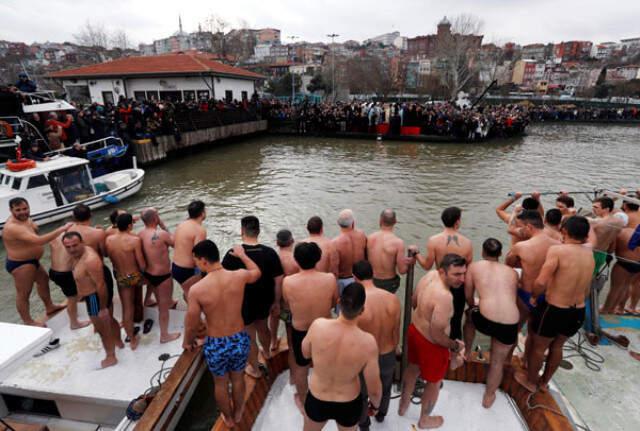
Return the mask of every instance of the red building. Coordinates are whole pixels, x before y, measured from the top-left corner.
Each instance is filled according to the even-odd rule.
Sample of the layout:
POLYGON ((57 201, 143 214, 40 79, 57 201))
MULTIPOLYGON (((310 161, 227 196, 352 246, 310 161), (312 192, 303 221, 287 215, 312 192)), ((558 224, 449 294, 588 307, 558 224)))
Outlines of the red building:
POLYGON ((561 42, 555 45, 554 52, 555 58, 559 58, 563 61, 577 61, 584 60, 590 57, 592 46, 592 42, 588 41, 569 41, 567 42, 561 42))
POLYGON ((462 35, 452 33, 451 29, 452 25, 448 19, 444 17, 437 26, 437 34, 418 36, 407 39, 407 48, 409 56, 430 58, 437 56, 438 45, 452 37, 457 38, 462 38, 469 43, 469 47, 478 49, 481 47, 483 35, 462 35))

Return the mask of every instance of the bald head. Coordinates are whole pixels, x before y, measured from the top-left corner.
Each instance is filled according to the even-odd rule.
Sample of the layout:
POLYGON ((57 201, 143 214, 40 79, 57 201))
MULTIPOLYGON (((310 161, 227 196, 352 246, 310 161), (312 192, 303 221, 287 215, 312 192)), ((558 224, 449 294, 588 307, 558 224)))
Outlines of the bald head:
POLYGON ((380 217, 380 225, 382 226, 391 227, 395 225, 396 223, 396 214, 394 210, 390 209, 386 209, 381 212, 380 217))
POLYGON ((354 223, 354 218, 352 210, 348 209, 343 209, 339 214, 338 220, 337 221, 338 225, 342 228, 348 228, 353 227, 354 223))
POLYGON ((146 226, 150 226, 156 223, 157 221, 157 210, 154 208, 148 208, 144 210, 143 210, 141 214, 141 218, 145 225, 146 226))

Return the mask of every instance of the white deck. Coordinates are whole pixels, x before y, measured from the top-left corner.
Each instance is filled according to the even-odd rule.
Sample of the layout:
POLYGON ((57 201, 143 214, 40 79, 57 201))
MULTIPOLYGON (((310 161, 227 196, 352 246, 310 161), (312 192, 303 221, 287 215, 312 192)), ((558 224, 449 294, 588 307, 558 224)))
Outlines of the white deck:
MULTIPOLYGON (((74 331, 69 330, 67 317, 64 311, 46 323, 54 332, 53 338, 60 338, 61 347, 38 358, 27 356, 19 367, 0 382, 0 392, 42 399, 55 400, 63 418, 115 425, 123 418, 126 407, 132 399, 140 395, 149 387, 151 377, 160 369, 161 363, 158 358, 161 354, 179 355, 182 351, 181 338, 170 343, 159 344, 159 327, 156 308, 146 308, 144 318, 152 318, 154 322, 153 328, 148 334, 142 335, 137 350, 132 352, 127 343, 124 350, 117 349, 116 354, 119 361, 117 365, 106 369, 99 369, 100 361, 105 357, 99 337, 90 326, 74 331)), ((183 331, 184 311, 171 310, 169 331, 183 331)), ((86 318, 86 310, 83 302, 78 307, 81 320, 86 318)), ((173 365, 178 357, 167 361, 165 368, 173 365)))
MULTIPOLYGON (((591 430, 623 431, 640 429, 640 408, 639 410, 640 388, 638 374, 640 363, 629 356, 628 351, 614 345, 601 345, 594 348, 585 342, 585 347, 593 349, 605 359, 604 363, 600 365, 601 371, 597 372, 589 369, 582 358, 574 357, 567 360, 573 364, 573 370, 559 369, 553 377, 553 381, 557 389, 571 405, 578 417, 577 422, 587 426, 591 430)), ((637 328, 640 324, 640 318, 636 317, 626 321, 635 327, 617 328, 613 324, 605 329, 610 332, 625 335, 632 341, 628 349, 640 351, 640 333, 637 328), (634 325, 633 320, 638 322, 634 325)), ((566 356, 576 352, 565 352, 566 356)))
MULTIPOLYGON (((443 416, 445 421, 440 430, 461 431, 459 430, 471 431, 476 430, 509 431, 526 430, 504 393, 499 392, 496 400, 491 409, 484 409, 481 405, 481 401, 484 390, 484 385, 449 381, 445 381, 433 414, 443 416)), ((289 370, 277 377, 273 385, 262 409, 252 429, 256 431, 293 430, 302 429, 304 420, 293 402, 294 388, 288 384, 289 370)), ((404 418, 397 415, 398 399, 392 399, 388 414, 384 422, 380 424, 373 419, 371 430, 411 430, 413 425, 417 425, 421 406, 412 404, 404 418)), ((324 429, 328 431, 337 430, 335 422, 331 421, 324 429)))
POLYGON ((20 357, 31 352, 35 349, 39 350, 43 344, 47 344, 52 334, 52 330, 48 328, 43 328, 0 322, 0 339, 3 341, 0 344, 0 380, 4 373, 18 361, 20 357))

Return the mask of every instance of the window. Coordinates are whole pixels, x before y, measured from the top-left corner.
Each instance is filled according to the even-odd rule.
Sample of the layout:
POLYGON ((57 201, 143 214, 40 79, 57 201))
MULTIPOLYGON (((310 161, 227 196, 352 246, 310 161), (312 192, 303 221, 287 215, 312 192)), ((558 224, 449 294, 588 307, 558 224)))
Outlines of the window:
POLYGON ((232 102, 233 98, 233 92, 230 90, 225 90, 225 99, 227 103, 228 103, 232 102))
POLYGON ((29 178, 27 188, 28 189, 37 188, 35 187, 49 186, 49 182, 48 181, 44 175, 38 175, 29 178))
POLYGON ((182 95, 181 91, 160 91, 160 100, 170 101, 173 102, 177 102, 182 100, 182 95))
POLYGON ((159 101, 158 91, 148 91, 147 90, 146 95, 147 100, 159 101))
POLYGON ((20 190, 21 182, 21 178, 15 178, 15 179, 12 185, 12 188, 16 190, 20 190))
POLYGON ((195 91, 191 90, 185 90, 184 89, 183 94, 184 101, 191 101, 195 100, 195 91))
POLYGON ((246 91, 242 91, 241 93, 241 97, 243 101, 249 100, 248 99, 248 92, 246 91))
POLYGON ((209 98, 209 91, 207 90, 199 90, 197 93, 198 100, 202 100, 203 99, 208 100, 209 98))
POLYGON ((106 92, 102 92, 103 105, 109 103, 114 104, 114 99, 113 92, 109 91, 104 91, 106 92))
POLYGON ((72 203, 86 199, 94 195, 90 177, 84 165, 51 172, 49 176, 53 178, 52 185, 54 193, 58 192, 62 194, 68 203, 72 203))
POLYGON ((134 99, 137 101, 143 101, 146 99, 146 95, 145 91, 135 91, 134 94, 134 99))

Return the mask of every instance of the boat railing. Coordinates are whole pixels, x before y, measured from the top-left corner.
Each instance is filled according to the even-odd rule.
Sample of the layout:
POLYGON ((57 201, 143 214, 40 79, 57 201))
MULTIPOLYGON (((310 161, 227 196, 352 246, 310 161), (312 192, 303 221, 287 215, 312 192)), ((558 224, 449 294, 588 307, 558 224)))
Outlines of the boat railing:
POLYGON ((6 122, 8 124, 12 127, 15 137, 9 138, 4 137, 0 139, 0 148, 17 146, 18 143, 24 138, 22 135, 27 134, 31 135, 36 142, 48 149, 49 149, 48 141, 46 140, 37 127, 28 121, 18 116, 6 116, 0 117, 0 121, 6 122), (15 138, 20 137, 20 140, 15 138))
MULTIPOLYGON (((121 138, 112 136, 107 136, 107 137, 85 143, 79 144, 81 148, 88 150, 96 150, 110 146, 110 145, 123 146, 125 145, 121 138)), ((46 155, 51 155, 62 154, 73 149, 73 147, 67 147, 47 152, 46 155)))
POLYGON ((24 104, 30 105, 55 102, 57 100, 54 91, 50 90, 42 90, 34 92, 17 92, 22 96, 22 100, 24 104))

